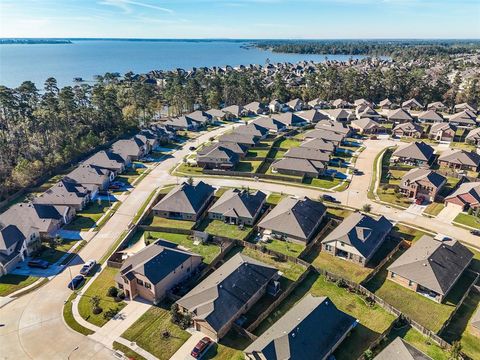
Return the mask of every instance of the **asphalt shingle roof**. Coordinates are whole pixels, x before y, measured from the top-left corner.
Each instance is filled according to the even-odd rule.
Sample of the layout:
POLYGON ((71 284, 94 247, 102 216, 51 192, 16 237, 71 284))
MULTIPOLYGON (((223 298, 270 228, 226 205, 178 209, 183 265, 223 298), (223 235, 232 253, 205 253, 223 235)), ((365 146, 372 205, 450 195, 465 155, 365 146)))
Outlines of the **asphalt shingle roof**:
POLYGON ((201 181, 195 185, 190 185, 186 183, 181 184, 172 189, 169 193, 154 206, 153 210, 185 213, 192 214, 196 214, 214 193, 214 188, 208 184, 201 181))

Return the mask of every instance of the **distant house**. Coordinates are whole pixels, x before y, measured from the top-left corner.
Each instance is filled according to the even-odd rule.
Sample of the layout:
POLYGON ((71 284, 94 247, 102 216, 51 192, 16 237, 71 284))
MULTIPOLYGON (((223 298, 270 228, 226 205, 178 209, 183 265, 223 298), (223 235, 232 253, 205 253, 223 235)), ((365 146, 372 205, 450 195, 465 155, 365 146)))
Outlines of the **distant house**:
POLYGON ((468 128, 472 128, 476 126, 477 122, 476 115, 471 112, 469 110, 465 110, 461 112, 459 112, 449 117, 448 122, 459 127, 468 128))
POLYGON ((382 109, 391 109, 391 108, 393 104, 387 97, 386 99, 385 99, 381 101, 380 100, 379 107, 382 109))
POLYGON ((373 104, 370 102, 362 98, 354 101, 354 106, 357 107, 373 107, 373 104))
POLYGON ((201 181, 194 185, 190 185, 187 183, 180 184, 174 188, 162 199, 153 207, 153 214, 164 218, 197 221, 210 202, 214 193, 214 189, 215 188, 201 181))
POLYGON ((262 219, 258 226, 264 234, 270 231, 272 237, 302 243, 307 243, 311 241, 319 228, 326 213, 326 207, 321 203, 310 199, 306 197, 301 199, 296 199, 291 197, 287 197, 280 201, 278 205, 262 219))
MULTIPOLYGON (((155 131, 151 129, 142 129, 137 135, 137 137, 141 139, 147 144, 149 151, 158 148, 160 143, 159 132, 155 131)), ((162 141, 164 140, 166 139, 162 139, 162 141)))
POLYGON ((315 129, 322 130, 331 131, 337 133, 342 134, 346 137, 347 137, 351 134, 351 130, 346 126, 342 123, 332 120, 321 120, 315 125, 315 129))
POLYGON ((372 108, 368 106, 360 105, 362 106, 358 106, 355 110, 355 117, 358 119, 365 118, 380 119, 381 115, 376 111, 372 108))
POLYGON ((379 123, 369 118, 363 118, 356 120, 352 121, 350 125, 352 129, 356 131, 361 134, 368 135, 383 133, 386 131, 384 126, 379 124, 379 123))
POLYGON ((158 240, 126 259, 115 278, 118 287, 123 290, 128 299, 133 300, 138 296, 153 303, 157 303, 165 297, 168 291, 188 278, 193 274, 202 261, 201 256, 188 251, 179 249, 176 244, 168 242, 164 240, 158 240))
POLYGON ((40 236, 38 230, 34 228, 27 229, 28 225, 23 223, 23 231, 15 225, 7 225, 3 227, 0 222, 0 276, 6 275, 16 267, 18 263, 24 260, 26 256, 30 255, 41 246, 40 236))
POLYGON ((171 128, 175 130, 188 130, 195 131, 200 129, 203 125, 203 124, 199 122, 185 116, 179 116, 181 117, 172 118, 166 121, 165 124, 168 128, 171 128))
POLYGON ((291 147, 284 155, 285 158, 291 158, 304 159, 318 161, 322 162, 326 164, 330 161, 330 153, 325 152, 315 149, 303 147, 291 147))
POLYGON ((206 155, 212 151, 213 150, 221 146, 221 147, 229 149, 231 151, 237 155, 240 159, 244 157, 246 154, 248 148, 247 147, 237 143, 231 142, 219 142, 217 143, 213 143, 209 145, 204 146, 200 149, 197 152, 197 161, 199 156, 200 157, 201 157, 206 155))
POLYGON ((412 99, 405 101, 402 103, 401 107, 410 111, 413 110, 421 111, 424 107, 423 105, 418 102, 415 98, 412 98, 412 99))
POLYGON ((243 107, 244 106, 234 105, 230 105, 232 106, 228 106, 222 109, 222 111, 228 114, 231 114, 233 117, 238 118, 245 116, 248 116, 248 110, 243 107))
POLYGON ((407 111, 402 108, 397 108, 399 109, 391 110, 389 111, 387 117, 389 121, 394 123, 396 124, 398 123, 413 122, 413 118, 411 116, 407 111))
POLYGON ((321 151, 327 153, 332 154, 334 153, 336 148, 334 144, 330 142, 325 141, 321 139, 311 139, 305 141, 301 143, 300 147, 313 149, 321 151))
POLYGON ((269 107, 270 112, 274 113, 283 111, 285 104, 284 104, 277 99, 275 99, 270 102, 268 107, 269 107))
POLYGON ((188 119, 198 124, 199 127, 204 127, 211 123, 213 119, 213 118, 208 112, 200 111, 202 110, 197 110, 193 112, 186 115, 184 116, 188 119))
POLYGON ((73 181, 84 186, 92 191, 91 197, 94 198, 97 192, 107 190, 110 182, 115 178, 115 174, 109 170, 91 165, 79 165, 78 167, 64 177, 69 181, 73 181))
POLYGON ((423 133, 423 128, 420 126, 416 124, 411 122, 406 122, 408 123, 401 123, 395 126, 392 130, 392 134, 399 137, 420 138, 422 137, 423 133))
POLYGON ((480 182, 464 182, 451 194, 445 198, 445 206, 453 208, 459 208, 460 211, 471 209, 477 209, 480 205, 480 182))
POLYGON ((319 111, 315 109, 313 109, 309 110, 303 111, 297 114, 297 115, 305 120, 309 123, 318 123, 319 121, 329 119, 326 115, 319 111))
POLYGON ((309 131, 305 133, 305 137, 304 135, 305 140, 314 139, 321 139, 325 141, 333 143, 335 146, 339 146, 343 141, 345 137, 345 135, 332 131, 330 131, 322 129, 315 129, 309 131))
POLYGON ((252 226, 260 215, 266 200, 266 194, 260 191, 251 192, 247 190, 229 189, 209 208, 208 215, 210 219, 219 220, 232 224, 240 225, 242 224, 252 226))
POLYGON ((268 135, 268 133, 275 134, 276 134, 283 131, 288 127, 285 123, 280 121, 275 118, 265 117, 259 117, 251 122, 248 126, 259 126, 267 130, 267 133, 263 135, 268 135))
POLYGON ((437 240, 430 236, 424 235, 411 247, 387 268, 388 272, 387 279, 422 295, 437 302, 441 303, 456 283, 472 260, 474 254, 465 246, 459 242, 453 239, 443 240, 437 240))
POLYGON ((52 205, 48 204, 24 203, 20 203, 12 206, 0 215, 0 224, 17 226, 24 234, 31 233, 31 228, 36 229, 41 238, 50 238, 53 236, 54 232, 61 228, 64 224, 68 224, 75 216, 75 209, 67 206, 52 205))
POLYGON ((411 345, 400 337, 396 337, 393 341, 380 352, 373 360, 433 360, 431 358, 416 348, 411 345))
POLYGON ((243 125, 236 127, 233 131, 233 133, 244 134, 252 135, 258 140, 266 138, 269 133, 269 129, 263 126, 253 122, 251 122, 247 125, 243 125))
POLYGON ((229 118, 228 114, 223 111, 219 109, 211 109, 205 112, 211 116, 213 120, 221 121, 226 120, 230 119, 229 118))
POLYGON ((131 162, 129 158, 125 159, 120 155, 110 150, 106 151, 102 150, 103 151, 99 151, 86 160, 82 162, 82 164, 89 165, 93 165, 97 167, 109 170, 116 175, 120 174, 124 171, 126 166, 130 166, 131 162))
POLYGON ((327 167, 325 162, 307 159, 297 158, 284 158, 276 161, 271 165, 272 171, 273 173, 277 173, 301 177, 317 178, 322 175, 323 175, 327 167))
POLYGON ((456 104, 454 108, 455 112, 462 112, 466 110, 468 110, 473 113, 476 113, 477 109, 476 109, 472 106, 467 103, 462 103, 460 104, 456 104))
POLYGON ((286 104, 290 110, 291 111, 295 112, 303 110, 304 106, 304 102, 301 100, 297 98, 290 101, 286 104))
POLYGON ((233 132, 232 133, 228 133, 221 135, 218 139, 219 142, 231 142, 239 144, 246 147, 251 147, 257 144, 258 138, 259 137, 249 134, 233 132))
POLYGON ((459 149, 460 150, 448 150, 444 152, 439 156, 438 161, 438 165, 459 170, 475 171, 474 172, 478 171, 480 164, 480 155, 473 151, 467 151, 459 149))
POLYGON ((143 157, 150 152, 148 145, 141 140, 141 139, 137 137, 132 137, 134 138, 123 140, 119 140, 114 143, 111 148, 113 152, 119 155, 123 159, 125 164, 131 164, 133 161, 138 160, 143 157))
POLYGON ((367 264, 381 246, 390 232, 393 225, 383 216, 377 220, 369 216, 358 213, 352 213, 337 226, 326 238, 322 240, 322 250, 334 256, 343 258, 358 264, 365 267, 367 264))
POLYGON ((322 114, 323 113, 330 119, 334 121, 343 122, 347 122, 353 118, 351 117, 353 117, 351 112, 341 108, 336 109, 322 110, 322 114))
POLYGON ((456 131, 456 127, 448 123, 436 123, 431 126, 429 134, 429 138, 432 139, 439 141, 446 141, 450 142, 454 140, 456 131))
POLYGON ((50 188, 33 199, 33 203, 52 205, 69 206, 73 208, 77 211, 83 210, 91 198, 91 191, 82 185, 64 178, 50 188))
POLYGON ((272 115, 272 119, 278 121, 282 123, 287 127, 291 127, 302 126, 306 124, 308 122, 303 118, 301 117, 296 114, 289 112, 285 112, 287 113, 276 114, 272 115))
POLYGON ((256 115, 264 114, 268 113, 268 108, 263 104, 259 102, 252 102, 244 106, 244 110, 245 109, 249 112, 256 115))
POLYGON ((295 305, 250 345, 244 351, 246 360, 277 360, 281 359, 324 360, 328 359, 357 324, 357 320, 351 316, 338 309, 328 297, 314 297, 310 293, 295 305))
POLYGON ((478 146, 480 145, 480 127, 479 127, 469 131, 469 132, 465 138, 465 140, 467 143, 474 144, 478 146))
POLYGON ((209 145, 207 149, 203 149, 202 153, 197 153, 196 158, 197 165, 205 169, 218 169, 229 170, 234 168, 238 163, 240 158, 238 154, 227 146, 222 145, 227 143, 216 143, 212 146, 209 145))
POLYGON ((346 108, 350 107, 350 104, 346 101, 340 98, 333 101, 332 102, 332 106, 338 109, 341 108, 346 108))
POLYGON ((317 98, 308 102, 308 104, 311 108, 316 109, 322 109, 330 107, 330 106, 329 102, 317 98))
POLYGON ((448 181, 445 177, 434 171, 427 169, 419 168, 415 168, 408 171, 402 178, 399 187, 400 192, 409 198, 417 198, 421 196, 430 201, 434 201, 437 195, 448 181))
POLYGON ((423 112, 418 115, 418 121, 424 123, 441 123, 444 121, 443 117, 434 110, 428 110, 423 112))
POLYGON ((239 317, 250 309, 267 291, 267 287, 279 278, 278 270, 273 267, 244 255, 242 253, 238 253, 227 261, 184 296, 176 302, 181 313, 189 314, 192 318, 194 328, 216 341, 224 337, 239 317))
POLYGON ((395 163, 405 163, 410 165, 417 166, 428 167, 434 157, 434 149, 429 145, 423 142, 419 142, 415 141, 404 147, 398 149, 392 154, 391 161, 395 163))
POLYGON ((430 110, 442 112, 446 111, 447 108, 442 102, 438 101, 437 102, 433 102, 428 104, 427 106, 427 110, 430 110))

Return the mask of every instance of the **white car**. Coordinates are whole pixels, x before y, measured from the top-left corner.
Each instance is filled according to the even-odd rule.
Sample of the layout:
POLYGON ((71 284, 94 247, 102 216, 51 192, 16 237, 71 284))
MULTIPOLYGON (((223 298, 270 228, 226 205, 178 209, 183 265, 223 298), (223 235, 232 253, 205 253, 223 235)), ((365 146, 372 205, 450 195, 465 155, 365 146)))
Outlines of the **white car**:
POLYGON ((83 265, 80 271, 80 274, 85 276, 88 275, 93 268, 96 264, 96 261, 94 260, 89 260, 83 265))

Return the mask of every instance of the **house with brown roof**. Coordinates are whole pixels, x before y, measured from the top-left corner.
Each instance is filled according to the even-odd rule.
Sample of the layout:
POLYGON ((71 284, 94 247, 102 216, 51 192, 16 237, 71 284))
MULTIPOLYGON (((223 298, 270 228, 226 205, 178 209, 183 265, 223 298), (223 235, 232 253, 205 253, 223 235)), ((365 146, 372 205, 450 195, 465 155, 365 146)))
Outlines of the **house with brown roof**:
POLYGON ((423 110, 424 106, 418 102, 415 98, 413 98, 408 100, 407 100, 402 103, 401 107, 410 111, 413 110, 418 110, 416 111, 423 110))
POLYGON ((441 122, 443 123, 437 123, 433 124, 430 128, 429 134, 429 138, 432 139, 439 141, 446 141, 450 142, 454 140, 456 132, 456 127, 448 123, 441 122))
POLYGON ((303 101, 301 99, 297 98, 290 101, 286 104, 290 110, 291 111, 295 112, 303 110, 305 105, 303 101))
POLYGON ((437 102, 433 102, 428 104, 427 106, 427 110, 431 110, 441 112, 443 112, 447 110, 447 108, 442 102, 438 101, 437 102))
POLYGON ((393 105, 392 101, 391 101, 387 98, 383 100, 378 104, 381 109, 391 109, 393 105))
POLYGON ((398 123, 413 122, 413 118, 412 117, 406 110, 402 108, 400 108, 393 110, 389 110, 388 114, 387 115, 387 119, 391 122, 395 123, 396 124, 398 123))
POLYGON ((410 122, 405 122, 407 123, 401 123, 397 125, 392 129, 392 133, 394 136, 401 137, 417 138, 421 138, 423 134, 423 128, 420 126, 414 123, 410 122))
POLYGON ((439 240, 427 235, 423 235, 414 245, 407 250, 387 268, 388 272, 387 279, 428 298, 434 301, 441 303, 445 298, 469 265, 474 255, 467 247, 456 240, 452 239, 439 240))
POLYGON ((373 108, 373 103, 372 103, 368 101, 363 98, 359 99, 356 99, 354 102, 354 106, 357 107, 361 106, 365 107, 369 107, 373 108))
POLYGON ((477 209, 480 205, 480 182, 464 182, 451 194, 445 198, 445 206, 455 208, 460 208, 460 210, 477 209))
POLYGON ((361 134, 368 135, 383 133, 386 131, 385 127, 374 120, 370 118, 360 118, 362 119, 355 120, 351 122, 350 127, 357 132, 361 134))
POLYGON ((192 319, 194 328, 212 339, 217 341, 226 335, 236 320, 254 306, 256 302, 260 299, 280 276, 276 268, 242 254, 237 253, 202 281, 183 297, 176 302, 181 313, 190 315, 192 319))
POLYGON ((314 160, 298 158, 284 158, 277 160, 271 165, 272 173, 276 173, 301 177, 317 178, 322 175, 323 175, 327 167, 327 165, 323 162, 314 160))
POLYGON ((415 166, 428 167, 434 158, 434 149, 429 145, 421 141, 419 142, 416 141, 398 149, 393 153, 390 161, 394 163, 404 163, 415 166))
POLYGON ((444 121, 443 117, 434 110, 428 110, 421 113, 417 116, 419 122, 426 123, 441 123, 444 121))
POLYGON ((358 106, 355 110, 355 117, 358 119, 364 118, 381 119, 381 115, 371 107, 362 105, 363 106, 358 106))
POLYGON ((402 178, 399 187, 399 191, 408 198, 415 198, 423 197, 430 201, 434 201, 437 195, 446 184, 447 180, 443 175, 429 169, 419 168, 415 168, 408 171, 402 178))
POLYGON ((467 103, 462 103, 460 104, 456 104, 454 107, 455 112, 461 112, 467 110, 471 111, 472 113, 476 113, 477 109, 474 108, 474 107, 467 103))
POLYGON ((279 204, 274 207, 262 220, 258 225, 259 229, 264 235, 269 233, 271 237, 286 240, 302 243, 308 243, 312 240, 319 229, 323 219, 326 215, 326 208, 322 203, 312 200, 307 197, 301 199, 297 199, 292 197, 288 197, 281 200, 279 204))
POLYGON ((473 151, 468 151, 460 149, 456 150, 451 149, 444 152, 439 156, 438 161, 439 166, 443 167, 447 167, 459 170, 475 171, 474 172, 478 171, 480 164, 480 155, 473 151))
POLYGON ((321 243, 322 250, 334 256, 342 258, 355 263, 361 266, 366 266, 371 259, 381 246, 392 229, 392 223, 382 216, 378 219, 374 219, 373 217, 359 213, 352 213, 339 224, 321 243))
POLYGON ((183 249, 178 248, 176 244, 163 240, 159 239, 126 259, 115 277, 115 281, 119 289, 123 290, 126 296, 130 300, 134 300, 137 296, 156 304, 162 300, 172 288, 181 283, 193 275, 198 267, 202 262, 202 256, 183 249))
POLYGON ((480 127, 468 131, 470 132, 466 135, 465 140, 467 143, 474 144, 478 146, 480 145, 480 127))
POLYGON ((244 110, 245 109, 251 114, 255 115, 259 115, 268 113, 268 108, 263 104, 259 102, 255 101, 256 102, 252 102, 244 106, 244 110))

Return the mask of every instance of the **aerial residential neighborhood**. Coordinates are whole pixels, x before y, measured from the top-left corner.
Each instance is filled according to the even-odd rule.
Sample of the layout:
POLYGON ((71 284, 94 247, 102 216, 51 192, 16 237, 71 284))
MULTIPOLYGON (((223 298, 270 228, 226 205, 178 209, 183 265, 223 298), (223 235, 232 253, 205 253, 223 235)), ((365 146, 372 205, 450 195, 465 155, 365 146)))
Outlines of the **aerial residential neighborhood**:
POLYGON ((480 27, 480 2, 471 0, 385 1, 240 0, 229 1, 103 0, 0 0, 0 360, 480 360, 480 27))

